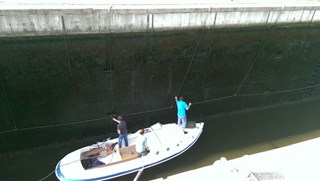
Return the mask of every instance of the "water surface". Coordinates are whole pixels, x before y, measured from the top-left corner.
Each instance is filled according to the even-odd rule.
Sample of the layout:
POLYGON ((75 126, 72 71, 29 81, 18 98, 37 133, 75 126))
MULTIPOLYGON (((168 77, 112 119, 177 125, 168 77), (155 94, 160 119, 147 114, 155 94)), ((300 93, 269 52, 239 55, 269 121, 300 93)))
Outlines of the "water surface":
MULTIPOLYGON (((311 101, 244 112, 201 118, 205 123, 204 131, 196 144, 183 154, 176 158, 162 164, 145 170, 139 180, 149 180, 162 177, 163 178, 186 171, 210 165, 216 160, 223 156, 228 159, 232 159, 240 157, 246 154, 252 154, 285 146, 318 137, 320 136, 320 124, 319 120, 320 116, 320 100, 311 101)), ((49 146, 43 147, 1 155, 1 160, 0 176, 1 180, 10 181, 30 181, 42 179, 48 176, 45 180, 49 181, 53 181, 57 180, 54 174, 50 174, 54 169, 59 160, 68 153, 87 144, 88 140, 73 140, 65 143, 56 143, 49 146)), ((132 174, 113 180, 122 181, 133 180, 136 174, 132 174)))

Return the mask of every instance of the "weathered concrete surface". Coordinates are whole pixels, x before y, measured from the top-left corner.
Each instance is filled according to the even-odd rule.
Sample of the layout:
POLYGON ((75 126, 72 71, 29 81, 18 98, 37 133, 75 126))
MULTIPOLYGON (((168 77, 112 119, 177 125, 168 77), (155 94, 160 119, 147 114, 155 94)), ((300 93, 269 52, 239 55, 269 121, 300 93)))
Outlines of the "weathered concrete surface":
POLYGON ((254 1, 217 1, 213 2, 207 1, 192 1, 188 2, 176 1, 168 3, 157 1, 151 3, 139 2, 134 3, 125 1, 104 1, 96 0, 89 3, 82 1, 59 1, 52 3, 44 3, 40 1, 34 0, 25 2, 23 1, 0 1, 0 36, 27 36, 50 35, 78 34, 99 33, 122 33, 187 29, 201 28, 205 27, 210 28, 235 27, 265 25, 277 23, 307 23, 320 21, 320 2, 314 1, 259 1, 259 5, 254 1))
POLYGON ((227 159, 223 157, 219 160, 215 161, 213 165, 170 176, 166 178, 159 178, 152 181, 174 181, 187 180, 191 178, 196 178, 200 180, 205 180, 209 178, 212 180, 244 181, 249 181, 262 180, 269 181, 273 180, 282 181, 320 180, 320 175, 318 171, 317 163, 319 163, 320 159, 319 153, 320 149, 320 138, 316 138, 314 139, 268 151, 263 152, 251 155, 246 155, 239 158, 227 161, 227 159))

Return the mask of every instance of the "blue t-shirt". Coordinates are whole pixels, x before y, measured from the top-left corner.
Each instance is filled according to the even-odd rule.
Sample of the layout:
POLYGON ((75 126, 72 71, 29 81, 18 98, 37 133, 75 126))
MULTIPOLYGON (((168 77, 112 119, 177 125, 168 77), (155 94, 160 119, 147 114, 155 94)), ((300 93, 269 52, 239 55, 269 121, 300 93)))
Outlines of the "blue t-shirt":
POLYGON ((186 109, 188 108, 188 104, 187 106, 186 102, 177 100, 176 102, 177 106, 177 115, 180 116, 186 116, 186 109))
POLYGON ((136 146, 136 151, 139 153, 141 153, 145 151, 146 150, 147 138, 144 136, 143 135, 139 135, 137 139, 136 146))

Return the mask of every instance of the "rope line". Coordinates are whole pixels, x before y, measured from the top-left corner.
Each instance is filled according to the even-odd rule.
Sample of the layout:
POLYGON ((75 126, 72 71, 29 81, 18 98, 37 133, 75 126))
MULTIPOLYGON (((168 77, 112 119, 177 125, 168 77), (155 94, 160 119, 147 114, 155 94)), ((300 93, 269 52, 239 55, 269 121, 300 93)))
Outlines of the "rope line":
POLYGON ((170 109, 173 109, 170 107, 166 107, 168 108, 163 108, 155 109, 144 111, 139 112, 129 113, 121 114, 124 116, 128 116, 140 114, 148 113, 162 111, 170 109))
POLYGON ((237 96, 234 95, 229 95, 231 96, 227 96, 218 98, 210 99, 198 102, 192 103, 194 105, 202 104, 205 103, 218 101, 228 99, 235 97, 237 96))
MULTIPOLYGON (((279 91, 258 93, 246 94, 233 95, 222 97, 212 99, 208 99, 206 100, 193 103, 193 105, 198 105, 211 102, 219 101, 236 97, 242 97, 259 96, 263 96, 279 94, 286 93, 295 92, 305 90, 311 88, 315 88, 320 87, 320 84, 316 85, 303 87, 299 88, 283 90, 279 91)), ((78 124, 82 124, 92 122, 104 120, 106 120, 110 117, 106 116, 104 117, 76 122, 60 124, 32 127, 26 128, 22 128, 4 131, 1 131, 0 134, 13 133, 11 132, 22 131, 37 129, 40 129, 54 127, 66 126, 78 124)), ((150 110, 137 112, 121 114, 124 116, 129 116, 154 112, 156 112, 173 109, 172 107, 168 107, 164 108, 154 109, 150 110)))
POLYGON ((202 31, 198 41, 195 49, 191 57, 191 59, 186 72, 185 74, 182 82, 176 95, 179 95, 183 86, 187 76, 189 72, 194 59, 194 57, 197 51, 200 41, 201 38, 203 33, 203 28, 202 31))
POLYGON ((242 88, 243 84, 249 75, 259 56, 264 46, 266 41, 268 38, 270 34, 272 29, 270 29, 270 30, 264 39, 264 40, 259 48, 257 53, 247 72, 244 77, 237 89, 235 93, 233 94, 236 95, 237 95, 240 89, 242 88))
POLYGON ((38 180, 38 181, 42 181, 46 179, 52 175, 55 171, 54 169, 51 173, 44 177, 38 180))
MULTIPOLYGON (((55 174, 56 169, 53 170, 53 171, 46 176, 38 180, 38 181, 42 181, 46 179, 52 175, 54 172, 55 174)), ((76 162, 81 161, 81 159, 77 159, 79 160, 75 160, 64 164, 60 165, 60 167, 68 165, 76 162)), ((96 157, 91 157, 94 158, 98 158, 96 157)))
MULTIPOLYGON (((194 56, 197 51, 201 37, 202 37, 203 30, 202 28, 201 34, 198 41, 195 49, 191 57, 191 59, 186 72, 184 76, 183 80, 180 85, 179 89, 176 95, 177 96, 179 95, 183 86, 187 76, 189 72, 194 59, 194 56)), ((172 108, 175 102, 174 100, 170 106, 170 108, 172 108)))
POLYGON ((19 129, 12 129, 14 130, 9 130, 0 132, 0 134, 11 133, 17 131, 19 129))
MULTIPOLYGON (((112 110, 114 110, 114 89, 113 82, 114 84, 113 75, 113 68, 114 70, 112 58, 111 54, 112 56, 111 43, 112 38, 111 35, 111 26, 109 26, 108 31, 109 35, 108 36, 108 44, 109 58, 108 56, 109 60, 109 67, 111 71, 112 71, 110 77, 111 75, 110 87, 111 85, 111 102, 112 110)), ((110 17, 112 17, 111 7, 110 10, 110 17)))
POLYGON ((265 37, 263 41, 259 47, 258 51, 255 57, 248 70, 243 79, 238 87, 238 88, 234 94, 235 95, 237 95, 239 91, 243 85, 243 84, 249 75, 252 69, 255 64, 255 63, 260 55, 264 46, 265 46, 265 43, 269 36, 271 32, 274 28, 277 23, 279 18, 282 13, 284 8, 283 8, 279 14, 276 20, 272 25, 269 31, 265 37))
MULTIPOLYGON (((203 37, 205 27, 207 23, 207 20, 211 10, 211 8, 209 8, 209 11, 203 23, 203 25, 200 36, 199 37, 196 47, 191 57, 191 59, 188 67, 186 72, 184 76, 184 78, 176 95, 177 96, 179 95, 186 79, 187 75, 188 75, 192 64, 194 59, 194 57, 198 49, 200 42, 203 37)), ((174 103, 173 101, 173 104, 170 106, 172 107, 174 103)))
POLYGON ((311 88, 320 87, 320 83, 319 85, 311 86, 309 86, 301 88, 292 89, 279 91, 275 91, 271 93, 257 93, 247 94, 243 94, 237 95, 242 97, 255 96, 265 95, 276 94, 286 93, 293 92, 303 90, 311 88))
POLYGON ((106 117, 101 117, 103 118, 99 118, 82 121, 69 123, 60 124, 48 125, 44 126, 30 127, 17 129, 17 131, 23 131, 35 129, 40 129, 54 127, 67 126, 71 125, 80 124, 91 122, 100 121, 108 118, 106 117))
POLYGON ((15 130, 18 128, 14 117, 13 114, 11 106, 9 102, 8 96, 7 95, 6 90, 4 86, 4 84, 1 76, 0 79, 0 80, 3 92, 6 102, 7 105, 9 110, 10 116, 12 120, 12 124, 13 124, 15 130))
MULTIPOLYGON (((149 78, 148 81, 149 82, 147 90, 148 90, 148 107, 151 111, 152 107, 152 91, 153 75, 150 67, 151 67, 150 63, 153 58, 153 31, 154 31, 153 27, 153 23, 154 17, 153 19, 153 14, 148 14, 147 21, 148 22, 147 25, 146 40, 148 48, 147 67, 147 73, 149 78)), ((150 114, 149 114, 147 115, 146 116, 145 125, 148 125, 149 127, 150 121, 150 114)))

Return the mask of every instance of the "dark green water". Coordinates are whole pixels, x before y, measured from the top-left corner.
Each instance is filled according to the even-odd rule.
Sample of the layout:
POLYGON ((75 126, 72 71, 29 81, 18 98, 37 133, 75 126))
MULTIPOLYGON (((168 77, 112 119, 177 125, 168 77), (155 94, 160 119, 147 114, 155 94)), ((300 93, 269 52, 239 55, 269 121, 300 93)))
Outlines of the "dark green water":
MULTIPOLYGON (((320 136, 320 99, 312 101, 257 110, 218 116, 214 117, 203 117, 201 121, 205 121, 205 126, 204 131, 197 143, 185 153, 174 159, 152 168, 145 170, 139 180, 146 180, 155 179, 160 177, 164 178, 174 174, 198 168, 212 164, 216 160, 223 156, 230 160, 247 154, 251 154, 273 149, 318 137, 320 136)), ((1 155, 1 169, 0 176, 1 180, 10 181, 27 181, 38 180, 46 176, 52 172, 60 159, 66 154, 85 145, 83 141, 78 141, 74 140, 67 143, 57 143, 50 146, 1 155)), ((136 174, 132 174, 114 180, 122 181, 133 180, 136 174)), ((44 180, 52 181, 57 180, 54 173, 44 180)))

